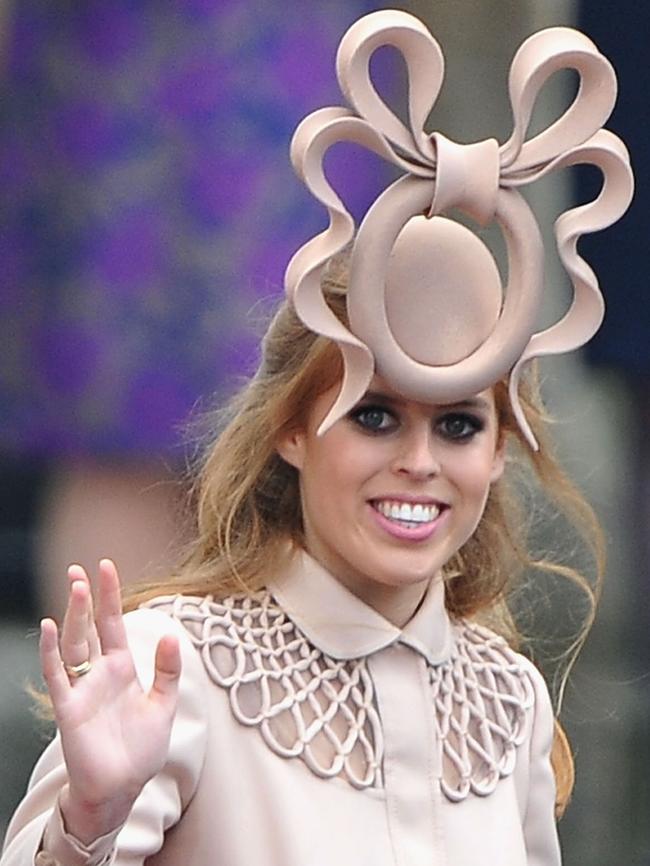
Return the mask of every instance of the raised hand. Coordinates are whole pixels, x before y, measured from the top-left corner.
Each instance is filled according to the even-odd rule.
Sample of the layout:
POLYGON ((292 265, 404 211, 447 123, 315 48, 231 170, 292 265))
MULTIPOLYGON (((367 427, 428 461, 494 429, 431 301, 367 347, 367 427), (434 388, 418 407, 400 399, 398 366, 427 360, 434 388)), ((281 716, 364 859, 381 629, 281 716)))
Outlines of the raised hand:
POLYGON ((154 682, 149 692, 143 691, 137 678, 123 623, 119 580, 115 565, 109 560, 101 560, 99 571, 97 611, 94 615, 91 589, 87 574, 79 565, 69 568, 70 594, 60 638, 56 624, 52 619, 42 620, 40 650, 42 671, 52 700, 70 781, 60 796, 61 808, 68 832, 86 844, 118 827, 126 820, 134 801, 144 786, 165 764, 176 705, 181 664, 178 643, 174 636, 163 636, 156 649, 154 682))

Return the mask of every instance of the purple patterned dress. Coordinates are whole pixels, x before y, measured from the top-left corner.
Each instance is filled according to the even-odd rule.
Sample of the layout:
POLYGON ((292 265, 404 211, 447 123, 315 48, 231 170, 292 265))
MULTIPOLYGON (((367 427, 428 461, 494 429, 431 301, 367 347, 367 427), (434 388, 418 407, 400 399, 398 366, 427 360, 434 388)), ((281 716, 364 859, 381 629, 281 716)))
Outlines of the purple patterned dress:
MULTIPOLYGON (((255 363, 261 300, 280 295, 284 268, 292 252, 324 223, 324 216, 292 174, 288 159, 288 141, 297 121, 307 112, 324 104, 341 104, 334 73, 335 46, 345 29, 358 15, 378 6, 365 0, 303 2, 290 10, 284 4, 249 0, 184 0, 170 5, 147 0, 90 0, 66 4, 21 0, 7 17, 0 125, 1 218, 0 281, 0 452, 21 456, 93 455, 111 457, 175 453, 181 426, 201 398, 226 390, 255 363)), ((360 162, 346 154, 333 154, 333 173, 345 179, 353 209, 359 211, 379 189, 378 162, 360 162)))

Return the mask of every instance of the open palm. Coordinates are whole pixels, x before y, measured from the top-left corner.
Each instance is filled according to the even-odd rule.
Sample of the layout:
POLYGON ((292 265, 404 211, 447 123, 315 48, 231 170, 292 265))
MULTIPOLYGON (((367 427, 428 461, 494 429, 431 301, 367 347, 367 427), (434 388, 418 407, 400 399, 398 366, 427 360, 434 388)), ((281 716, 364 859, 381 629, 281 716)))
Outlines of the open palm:
POLYGON ((162 769, 166 759, 176 704, 180 671, 180 658, 177 640, 171 636, 162 637, 156 649, 154 682, 148 693, 143 690, 137 678, 122 618, 119 578, 111 560, 101 560, 97 612, 95 617, 88 578, 82 567, 72 566, 69 573, 71 581, 69 601, 59 641, 56 624, 48 619, 41 623, 41 665, 52 701, 68 772, 69 784, 62 798, 62 807, 68 830, 82 841, 88 842, 119 826, 127 817, 133 802, 149 779, 162 769), (81 676, 69 671, 88 661, 91 668, 81 676))

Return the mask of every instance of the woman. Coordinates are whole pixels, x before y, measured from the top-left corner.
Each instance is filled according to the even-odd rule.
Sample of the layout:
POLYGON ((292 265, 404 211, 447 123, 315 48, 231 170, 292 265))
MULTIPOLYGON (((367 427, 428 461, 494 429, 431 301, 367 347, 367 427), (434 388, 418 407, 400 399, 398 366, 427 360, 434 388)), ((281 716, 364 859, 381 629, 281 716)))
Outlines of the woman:
MULTIPOLYGON (((287 271, 288 296, 264 337, 261 369, 233 404, 229 421, 208 454, 197 488, 197 538, 176 578, 133 596, 123 620, 116 570, 108 559, 100 564, 98 614, 93 614, 88 577, 78 565, 70 568, 70 599, 59 642, 54 621, 42 622, 41 659, 60 734, 41 759, 8 833, 2 865, 71 863, 298 864, 469 864, 481 860, 511 866, 559 864, 553 807, 565 804, 571 785, 571 756, 558 728, 552 769, 553 713, 543 677, 496 632, 518 640, 506 603, 517 569, 530 564, 513 490, 515 464, 526 458, 537 478, 569 516, 593 529, 593 516, 557 466, 549 449, 532 373, 521 364, 542 352, 578 344, 595 324, 583 297, 559 326, 530 338, 540 256, 534 221, 518 193, 483 179, 468 193, 470 152, 439 137, 435 142, 436 173, 429 172, 430 147, 421 140, 417 166, 404 157, 412 141, 369 102, 361 57, 383 40, 403 50, 409 68, 430 72, 437 62, 436 45, 415 19, 389 10, 362 18, 345 36, 339 52, 339 76, 362 118, 329 108, 307 118, 294 137, 293 160, 308 185, 334 214, 328 231, 298 251, 287 271), (371 208, 351 247, 348 274, 333 256, 350 241, 351 223, 320 169, 324 152, 340 132, 393 158, 389 142, 399 138, 401 162, 413 175, 393 185, 371 208), (499 272, 475 234, 438 215, 453 205, 487 221, 489 210, 508 236, 510 284, 506 301, 495 303, 499 272), (368 287, 383 291, 382 322, 368 304, 368 287), (427 219, 419 215, 426 195, 434 201, 427 219)), ((615 218, 632 190, 626 155, 608 139, 593 139, 582 121, 577 144, 553 164, 595 154, 615 176, 596 203, 581 209, 580 231, 615 218)), ((600 62, 577 33, 560 31, 561 49, 592 65, 600 62)), ((537 67, 556 68, 555 46, 543 48, 537 67)), ((491 178, 495 142, 479 147, 491 178)), ((582 295, 598 292, 582 268, 582 295)), ((529 177, 531 171, 515 152, 510 163, 529 177)), ((571 568, 550 567, 587 585, 571 568)), ((589 104, 593 82, 578 97, 589 104)))
MULTIPOLYGON (((472 680, 484 690, 479 666, 489 662, 507 697, 500 705, 498 688, 482 699, 494 719, 492 768, 455 748, 478 778, 461 779, 450 757, 433 755, 435 718, 417 681, 444 665, 450 682, 463 673, 449 652, 463 616, 502 602, 509 565, 500 560, 516 551, 500 518, 499 485, 508 441, 517 437, 499 385, 458 408, 407 402, 377 379, 371 395, 319 439, 314 432, 331 403, 341 374, 335 346, 305 329, 286 304, 267 333, 264 363, 206 464, 199 500, 202 535, 185 570, 165 591, 190 593, 175 601, 169 596, 125 617, 136 666, 148 684, 156 640, 156 677, 149 693, 141 689, 125 642, 117 577, 109 560, 100 564, 98 638, 93 625, 88 579, 80 566, 70 568, 70 600, 60 648, 71 679, 61 665, 54 622, 43 621, 42 664, 58 720, 70 782, 60 790, 60 814, 70 835, 87 845, 104 836, 95 856, 77 862, 99 862, 124 821, 116 863, 151 857, 162 843, 161 862, 209 862, 200 837, 212 821, 226 862, 391 862, 391 846, 437 844, 417 835, 423 814, 402 815, 401 773, 414 773, 418 763, 443 758, 453 799, 431 798, 426 776, 408 793, 435 812, 440 807, 460 821, 512 823, 517 817, 517 786, 523 786, 522 814, 531 794, 544 802, 542 836, 539 863, 554 862, 553 783, 548 759, 553 725, 549 700, 535 668, 481 630, 467 632, 488 654, 473 666, 472 680), (407 767, 384 751, 390 744, 385 712, 414 750, 407 767), (390 772, 395 776, 396 827, 381 827, 390 772), (464 566, 459 551, 473 533, 475 565, 464 566), (183 678, 169 756, 167 752, 183 657, 183 678), (462 790, 467 783, 495 790, 484 798, 462 790), (447 615, 441 605, 442 572, 448 573, 447 615), (237 581, 254 593, 263 582, 273 594, 242 595, 237 581), (214 547, 222 533, 231 545, 227 556, 214 547), (173 824, 174 856, 161 834, 173 824), (391 516, 397 504, 411 510, 405 519, 391 516), (398 640, 410 621, 411 643, 398 640), (217 604, 204 601, 206 592, 216 593, 217 604), (181 830, 185 819, 193 825, 189 836, 181 830), (257 465, 240 459, 248 451, 257 465), (87 659, 93 669, 80 677, 87 659)), ((22 863, 48 825, 45 847, 63 864, 77 847, 48 816, 64 778, 58 743, 43 760, 36 784, 14 819, 21 831, 10 829, 6 863, 22 863)), ((512 835, 512 863, 523 862, 522 835, 499 831, 499 846, 512 835)), ((473 850, 477 840, 459 831, 455 845, 473 850)), ((450 745, 458 736, 452 726, 467 722, 448 717, 450 745)), ((443 680, 439 702, 454 701, 443 680)))

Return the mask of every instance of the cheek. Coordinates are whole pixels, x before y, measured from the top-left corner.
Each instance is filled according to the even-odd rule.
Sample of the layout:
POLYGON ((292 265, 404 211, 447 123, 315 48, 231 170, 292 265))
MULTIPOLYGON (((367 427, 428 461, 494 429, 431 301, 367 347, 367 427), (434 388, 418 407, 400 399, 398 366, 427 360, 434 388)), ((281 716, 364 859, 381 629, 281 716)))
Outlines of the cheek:
POLYGON ((476 463, 468 463, 462 479, 457 479, 458 489, 462 489, 462 496, 461 505, 458 515, 459 520, 457 526, 460 537, 459 541, 461 546, 474 534, 482 519, 484 513, 491 487, 490 479, 491 471, 491 466, 486 466, 485 462, 480 461, 476 463))
POLYGON ((366 479, 376 472, 381 461, 378 457, 376 448, 369 447, 369 443, 359 440, 359 436, 351 435, 348 431, 335 428, 324 436, 322 441, 314 443, 314 447, 309 455, 307 470, 319 479, 321 483, 329 487, 339 486, 342 494, 348 489, 355 490, 366 479))
POLYGON ((345 448, 344 444, 339 444, 334 437, 331 441, 318 442, 315 447, 308 451, 301 475, 303 487, 309 494, 310 502, 315 506, 319 503, 322 508, 331 506, 332 501, 344 498, 345 494, 354 487, 354 464, 345 448))
POLYGON ((465 500, 472 504, 479 505, 485 502, 493 480, 494 468, 493 457, 487 458, 483 455, 477 455, 475 459, 468 459, 458 466, 455 473, 455 483, 458 489, 463 491, 465 500))

